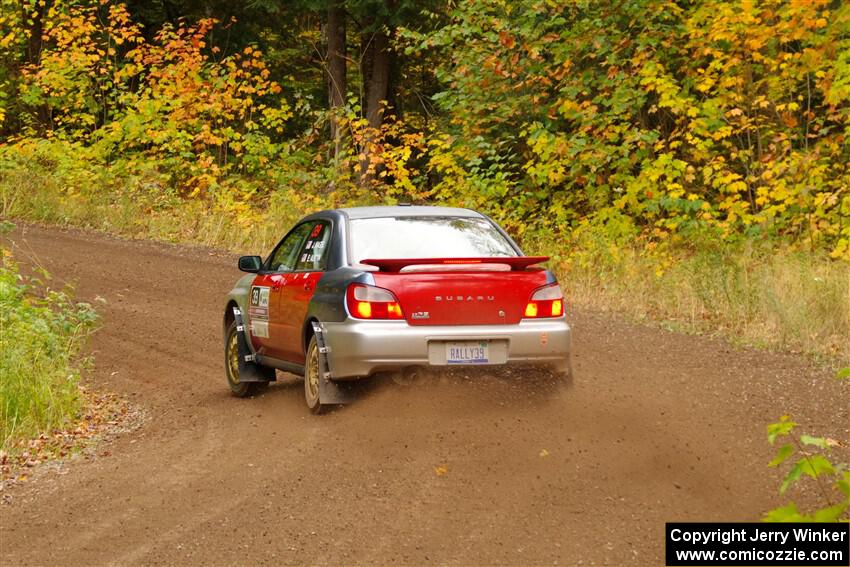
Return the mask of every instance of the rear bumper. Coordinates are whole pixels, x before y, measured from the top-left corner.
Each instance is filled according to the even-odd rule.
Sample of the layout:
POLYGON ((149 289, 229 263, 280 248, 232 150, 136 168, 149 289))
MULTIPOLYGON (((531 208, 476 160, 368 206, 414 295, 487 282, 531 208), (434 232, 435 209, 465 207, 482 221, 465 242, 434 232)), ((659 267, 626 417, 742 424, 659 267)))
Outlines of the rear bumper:
POLYGON ((439 356, 440 343, 444 341, 473 340, 486 340, 498 348, 493 349, 499 364, 538 364, 551 365, 561 371, 570 372, 571 328, 563 316, 558 319, 523 321, 516 325, 482 326, 411 326, 405 321, 362 321, 349 318, 342 323, 323 323, 331 373, 334 379, 356 378, 380 371, 396 370, 411 366, 446 364, 439 356))

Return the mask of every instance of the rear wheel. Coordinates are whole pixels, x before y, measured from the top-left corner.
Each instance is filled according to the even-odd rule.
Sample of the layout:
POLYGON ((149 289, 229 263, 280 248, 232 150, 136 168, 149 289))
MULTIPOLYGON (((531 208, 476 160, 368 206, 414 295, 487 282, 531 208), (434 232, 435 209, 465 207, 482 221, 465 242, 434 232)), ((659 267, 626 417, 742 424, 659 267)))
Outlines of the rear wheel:
POLYGON ((265 374, 274 373, 273 369, 260 367, 254 363, 244 361, 244 356, 248 354, 242 346, 241 348, 235 320, 228 327, 225 343, 225 372, 231 392, 237 397, 249 397, 265 389, 268 385, 268 381, 256 382, 245 382, 240 379, 247 365, 252 364, 259 367, 255 370, 265 374))
POLYGON ((319 351, 318 343, 315 336, 312 336, 308 346, 306 358, 304 383, 305 397, 306 404, 312 413, 319 414, 328 409, 329 404, 322 404, 320 400, 320 389, 321 371, 320 358, 322 355, 319 351))

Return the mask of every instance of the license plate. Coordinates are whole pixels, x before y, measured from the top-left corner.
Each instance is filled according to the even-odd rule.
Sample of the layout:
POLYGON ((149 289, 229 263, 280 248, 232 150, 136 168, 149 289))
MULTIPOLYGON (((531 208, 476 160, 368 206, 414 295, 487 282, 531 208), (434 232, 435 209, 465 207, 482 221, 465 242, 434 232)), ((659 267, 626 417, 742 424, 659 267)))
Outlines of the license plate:
POLYGON ((461 342, 448 342, 445 344, 446 352, 446 362, 449 364, 485 364, 489 363, 489 345, 487 341, 465 341, 461 342))

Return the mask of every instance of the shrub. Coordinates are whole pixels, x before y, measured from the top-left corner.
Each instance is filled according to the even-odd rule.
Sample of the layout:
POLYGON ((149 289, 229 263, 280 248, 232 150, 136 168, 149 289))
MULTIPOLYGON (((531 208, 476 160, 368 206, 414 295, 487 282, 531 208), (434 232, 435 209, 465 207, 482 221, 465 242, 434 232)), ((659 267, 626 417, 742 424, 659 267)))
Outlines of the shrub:
POLYGON ((94 327, 97 318, 94 309, 88 304, 74 302, 67 291, 51 290, 44 281, 23 276, 8 250, 3 248, 0 269, 0 445, 5 450, 18 438, 34 436, 68 424, 78 416, 82 403, 78 386, 80 366, 86 361, 78 356, 85 340, 94 327))

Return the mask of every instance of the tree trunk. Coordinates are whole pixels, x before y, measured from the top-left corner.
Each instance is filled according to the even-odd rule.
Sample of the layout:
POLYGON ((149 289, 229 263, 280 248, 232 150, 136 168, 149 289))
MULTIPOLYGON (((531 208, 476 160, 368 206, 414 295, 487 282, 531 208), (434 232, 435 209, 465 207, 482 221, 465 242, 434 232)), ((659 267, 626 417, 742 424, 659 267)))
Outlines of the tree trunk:
POLYGON ((341 151, 341 133, 337 114, 345 104, 347 86, 346 65, 346 17, 344 8, 341 0, 329 0, 327 23, 327 42, 328 46, 327 60, 328 97, 331 112, 330 125, 331 138, 334 142, 334 162, 338 161, 341 151))
POLYGON ((374 141, 374 134, 382 125, 388 97, 390 80, 391 53, 389 47, 389 39, 385 30, 381 28, 364 38, 365 52, 362 59, 363 63, 362 75, 366 84, 366 117, 370 132, 365 138, 364 142, 363 157, 360 161, 361 169, 361 184, 366 185, 370 183, 373 178, 377 168, 369 169, 374 141))
POLYGON ((43 26, 43 17, 48 8, 49 3, 45 2, 32 7, 24 4, 22 10, 24 20, 25 24, 29 20, 30 24, 27 30, 28 36, 24 60, 24 64, 36 65, 39 61, 42 42, 43 26))
POLYGON ((390 63, 389 40, 384 30, 380 30, 375 33, 370 45, 372 50, 371 69, 367 85, 367 111, 366 115, 369 126, 377 129, 382 125, 386 102, 388 96, 390 63))
MULTIPOLYGON (((21 65, 35 67, 40 63, 43 39, 44 25, 44 18, 52 3, 52 0, 47 0, 31 5, 22 2, 22 12, 23 22, 27 27, 26 31, 28 35, 25 50, 22 56, 21 65)), ((52 129, 52 121, 49 108, 46 104, 42 104, 32 110, 40 131, 52 129)))

